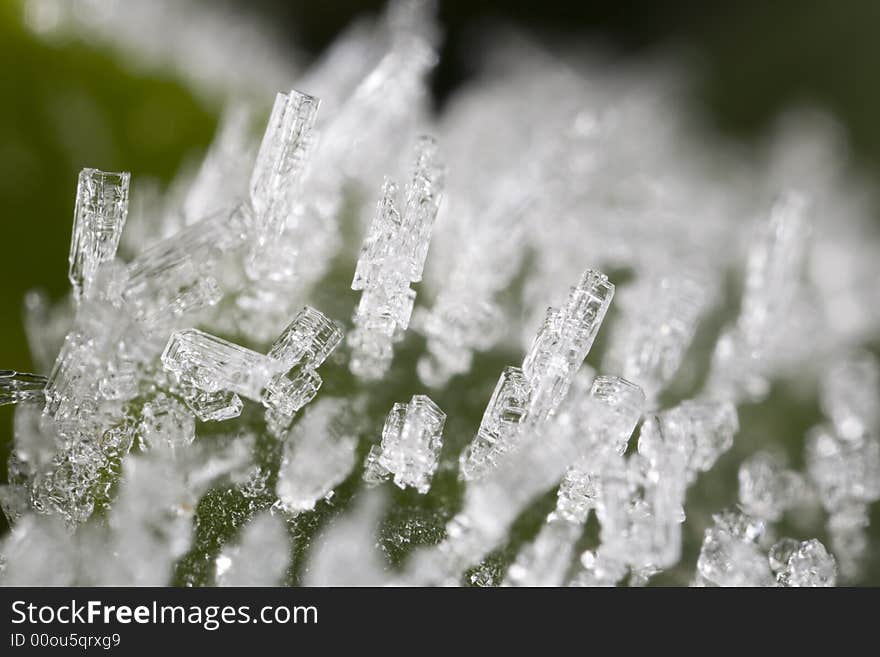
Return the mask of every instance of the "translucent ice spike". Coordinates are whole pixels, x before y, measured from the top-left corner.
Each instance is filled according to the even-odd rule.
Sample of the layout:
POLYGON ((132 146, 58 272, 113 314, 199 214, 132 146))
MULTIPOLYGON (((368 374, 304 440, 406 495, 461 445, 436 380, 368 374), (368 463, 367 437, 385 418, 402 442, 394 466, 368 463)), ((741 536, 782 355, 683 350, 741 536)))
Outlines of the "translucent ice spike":
POLYGON ((353 319, 356 329, 348 336, 352 351, 350 369, 355 375, 365 379, 379 379, 387 370, 393 355, 393 344, 401 339, 404 331, 408 328, 415 298, 415 291, 410 288, 410 283, 420 281, 439 204, 443 181, 443 170, 438 161, 435 141, 429 137, 421 137, 418 143, 413 178, 407 187, 404 211, 400 213, 397 185, 386 180, 376 214, 361 249, 352 283, 352 289, 363 291, 353 319))
POLYGON ((271 363, 266 356, 191 327, 172 334, 161 357, 164 368, 178 377, 182 383, 210 393, 225 391, 233 392, 248 398, 258 400, 271 370, 271 363))
POLYGON ((447 415, 428 397, 423 395, 414 395, 408 404, 398 403, 394 405, 386 420, 382 433, 381 445, 372 449, 367 461, 367 471, 364 479, 375 481, 388 476, 393 477, 394 483, 401 488, 412 487, 424 494, 429 490, 433 475, 437 467, 439 454, 442 444, 442 433, 447 415))
POLYGON ((628 442, 645 409, 646 396, 643 390, 637 385, 621 377, 604 375, 596 377, 590 390, 590 398, 595 401, 589 421, 592 431, 601 443, 597 447, 623 454, 626 450, 628 442))
POLYGON ((23 373, 11 370, 0 370, 0 406, 10 404, 32 401, 39 402, 44 398, 44 391, 47 381, 47 377, 34 374, 23 373))
POLYGON ((544 323, 532 344, 523 362, 522 368, 531 388, 530 413, 535 420, 547 418, 553 414, 565 396, 573 378, 589 351, 602 323, 614 293, 614 287, 603 273, 593 270, 586 270, 577 286, 571 289, 565 305, 559 310, 550 308, 544 323))
POLYGON ((108 172, 86 168, 79 173, 69 260, 70 266, 68 276, 74 291, 74 298, 78 300, 89 293, 100 265, 115 256, 127 215, 130 174, 126 172, 108 172))
POLYGON ((296 183, 303 170, 320 101, 312 96, 294 90, 277 94, 271 115, 260 146, 250 182, 251 199, 260 223, 267 227, 264 236, 268 239, 275 231, 280 232, 286 219, 285 214, 269 214, 273 205, 283 199, 292 185, 296 183))
POLYGON ((266 252, 282 234, 292 213, 294 200, 312 142, 312 134, 320 100, 292 89, 291 93, 278 93, 257 157, 250 182, 251 203, 254 209, 254 219, 252 227, 252 248, 246 263, 248 274, 257 281, 273 273, 266 268, 271 267, 275 259, 266 257, 266 252))
POLYGON ((475 480, 495 465, 500 457, 518 445, 520 426, 527 416, 530 396, 530 388, 521 368, 507 366, 501 375, 485 411, 476 437, 460 456, 460 475, 465 480, 475 480))

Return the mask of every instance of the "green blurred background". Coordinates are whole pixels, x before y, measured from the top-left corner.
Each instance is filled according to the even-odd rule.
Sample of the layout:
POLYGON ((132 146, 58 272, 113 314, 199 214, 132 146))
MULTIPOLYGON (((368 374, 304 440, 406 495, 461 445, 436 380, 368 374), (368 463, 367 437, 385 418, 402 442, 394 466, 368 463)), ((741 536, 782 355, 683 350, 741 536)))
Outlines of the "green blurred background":
MULTIPOLYGON (((43 287, 56 300, 67 292, 67 255, 77 172, 84 166, 131 171, 134 179, 154 178, 167 183, 186 159, 196 157, 210 143, 221 104, 193 94, 179 81, 129 66, 116 53, 75 40, 38 40, 23 27, 21 2, 0 0, 0 205, 3 253, 0 259, 0 368, 32 370, 21 321, 21 301, 26 290, 43 287)), ((603 46, 620 58, 641 58, 672 48, 687 52, 699 62, 690 90, 693 102, 704 109, 708 125, 747 142, 760 137, 783 108, 804 100, 830 109, 848 131, 853 151, 870 173, 880 160, 880 102, 876 66, 880 59, 880 3, 869 0, 712 3, 686 0, 611 2, 474 2, 450 0, 440 3, 439 12, 445 36, 441 61, 432 82, 438 107, 471 72, 469 39, 484 21, 506 20, 541 37, 558 34, 603 46)), ((798 466, 803 432, 820 418, 815 403, 782 389, 761 406, 743 409, 743 431, 734 451, 720 462, 711 479, 702 480, 691 494, 703 500, 704 518, 695 523, 694 535, 686 541, 686 557, 680 576, 692 567, 706 515, 735 501, 736 468, 743 455, 752 452, 766 435, 778 436, 798 466)), ((315 55, 354 17, 381 7, 383 2, 347 0, 304 2, 260 0, 230 4, 265 17, 298 49, 315 55)), ((0 407, 0 478, 5 478, 5 463, 11 438, 12 409, 0 407)), ((874 558, 866 582, 880 582, 880 570, 874 558)), ((873 534, 880 525, 875 508, 873 534)), ((537 505, 534 518, 546 512, 537 505)))

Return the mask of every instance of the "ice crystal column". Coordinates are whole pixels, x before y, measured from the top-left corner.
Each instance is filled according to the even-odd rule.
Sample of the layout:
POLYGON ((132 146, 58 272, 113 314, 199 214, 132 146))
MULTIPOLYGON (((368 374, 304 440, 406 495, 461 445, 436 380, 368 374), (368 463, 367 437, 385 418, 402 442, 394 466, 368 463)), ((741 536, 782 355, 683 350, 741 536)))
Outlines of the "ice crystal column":
POLYGON ((396 403, 389 414, 382 431, 381 445, 372 447, 366 461, 364 477, 368 482, 376 483, 390 476, 399 488, 412 487, 424 495, 429 490, 432 478, 437 466, 442 443, 442 433, 447 415, 426 395, 414 395, 408 404, 396 403))
POLYGON ((320 101, 316 98, 292 89, 289 93, 278 93, 257 157, 250 183, 250 198, 255 213, 252 229, 252 249, 247 261, 248 274, 255 280, 278 277, 293 264, 279 261, 285 256, 274 249, 292 214, 295 197, 299 189, 298 183, 303 173, 313 139, 312 133, 320 101))
POLYGON ((402 210, 396 184, 386 180, 376 214, 361 249, 351 287, 362 292, 353 320, 356 328, 348 335, 352 351, 350 366, 352 373, 361 378, 371 380, 380 378, 387 370, 393 357, 393 344, 401 339, 409 324, 416 293, 409 285, 420 281, 443 188, 443 169, 439 161, 436 144, 432 137, 420 137, 416 149, 416 159, 412 179, 406 188, 402 210))
POLYGON ((69 260, 70 266, 68 276, 74 291, 74 297, 77 301, 84 296, 89 296, 100 266, 115 257, 127 215, 130 174, 126 172, 108 172, 86 168, 79 173, 69 260))
POLYGON ((482 420, 476 437, 463 453, 460 462, 461 475, 466 480, 478 478, 494 465, 499 457, 517 446, 520 434, 520 427, 524 422, 541 423, 553 415, 566 395, 577 372, 591 348, 614 294, 614 286, 603 273, 588 269, 582 276, 577 286, 571 288, 565 305, 559 309, 549 308, 543 324, 526 355, 521 368, 509 367, 502 373, 482 420))
POLYGON ((183 386, 209 395, 207 399, 192 395, 186 395, 187 402, 204 420, 206 411, 219 412, 226 418, 234 414, 229 408, 242 409, 238 395, 264 403, 274 431, 280 431, 290 423, 294 414, 314 398, 321 384, 321 377, 315 371, 342 340, 342 331, 334 322, 315 309, 306 306, 285 329, 270 349, 267 356, 196 329, 187 329, 173 333, 162 355, 163 366, 176 377, 183 386))

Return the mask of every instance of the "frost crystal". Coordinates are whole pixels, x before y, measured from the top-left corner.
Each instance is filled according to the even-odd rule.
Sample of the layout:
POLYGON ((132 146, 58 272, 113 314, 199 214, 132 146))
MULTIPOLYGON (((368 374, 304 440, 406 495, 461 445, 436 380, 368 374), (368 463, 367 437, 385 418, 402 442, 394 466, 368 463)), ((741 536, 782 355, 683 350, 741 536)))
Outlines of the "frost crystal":
POLYGON ((252 231, 253 248, 248 258, 248 273, 256 280, 270 278, 278 273, 271 270, 277 263, 276 258, 266 256, 266 251, 276 246, 293 210, 293 205, 312 141, 312 134, 319 105, 318 99, 294 90, 288 93, 278 93, 257 157, 250 183, 250 197, 254 212, 252 231))
POLYGON ((70 291, 58 300, 41 290, 27 292, 22 310, 31 359, 0 371, 0 405, 12 405, 14 431, 0 501, 11 530, 0 538, 0 583, 7 585, 415 585, 602 586, 690 583, 700 586, 819 586, 864 583, 877 572, 871 519, 880 496, 880 368, 872 347, 880 330, 875 196, 859 188, 835 130, 805 115, 789 115, 759 156, 695 141, 676 71, 633 65, 611 75, 507 33, 484 39, 485 61, 474 62, 475 83, 461 86, 434 112, 427 84, 441 34, 426 0, 392 0, 382 15, 355 23, 306 71, 241 29, 229 9, 184 8, 165 0, 110 3, 27 0, 26 24, 40 35, 61 30, 171 64, 201 91, 220 88, 228 102, 202 163, 188 162, 168 186, 139 179, 129 191, 129 174, 84 169, 77 184, 70 251, 70 291), (776 412, 806 417, 818 410, 825 417, 802 435, 803 458, 786 461, 802 422, 774 419, 776 412), (736 508, 722 513, 710 504, 725 497, 731 467, 738 467, 736 508), (598 372, 585 363, 615 295, 615 308, 598 347, 598 372), (555 491, 555 506, 536 527, 533 514, 555 491), (261 138, 253 130, 271 98, 275 103, 261 138), (345 348, 341 325, 330 318, 354 317, 345 348), (412 388, 416 376, 445 410, 412 388), (460 482, 442 476, 457 458, 460 482))
POLYGON ((437 468, 439 455, 442 445, 442 434, 447 415, 426 395, 414 395, 408 404, 396 403, 388 415, 383 428, 380 445, 372 447, 366 461, 364 478, 371 482, 378 482, 390 476, 399 488, 412 487, 424 495, 429 490, 434 472, 437 468))
POLYGON ((76 196, 76 202, 69 260, 70 265, 68 277, 73 287, 75 300, 90 295, 99 267, 104 263, 114 258, 127 217, 130 174, 126 172, 106 172, 95 169, 83 169, 79 175, 76 196))
POLYGON ((267 356, 195 329, 176 331, 169 340, 162 357, 163 366, 185 386, 210 395, 224 392, 226 396, 206 398, 198 394, 186 396, 187 400, 202 417, 217 414, 222 419, 241 409, 241 401, 236 401, 235 394, 262 403, 269 411, 275 413, 275 423, 279 429, 290 423, 294 414, 314 398, 322 382, 316 370, 343 338, 341 329, 319 311, 306 306, 285 329, 270 349, 267 356))
POLYGON ((438 159, 436 144, 431 137, 421 137, 417 146, 415 166, 411 181, 407 186, 402 211, 396 183, 386 180, 376 214, 361 250, 351 287, 363 291, 353 319, 356 328, 348 336, 352 350, 351 371, 363 379, 378 379, 387 371, 393 356, 393 344, 401 339, 409 324, 416 293, 409 285, 420 281, 443 188, 443 171, 438 159))
POLYGON ((593 270, 586 270, 577 285, 571 289, 565 305, 560 309, 549 308, 545 321, 526 355, 521 368, 509 367, 504 370, 485 412, 476 437, 462 455, 460 461, 461 476, 466 480, 476 479, 495 464, 499 456, 518 446, 523 421, 534 424, 543 422, 552 417, 568 392, 569 388, 593 343, 612 299, 614 288, 605 275, 593 270))
POLYGON ((624 307, 625 325, 614 334, 608 369, 621 372, 624 377, 639 384, 653 400, 675 374, 694 335, 699 320, 711 296, 704 283, 705 277, 683 275, 675 277, 663 277, 649 284, 636 285, 636 290, 627 289, 617 299, 624 307))

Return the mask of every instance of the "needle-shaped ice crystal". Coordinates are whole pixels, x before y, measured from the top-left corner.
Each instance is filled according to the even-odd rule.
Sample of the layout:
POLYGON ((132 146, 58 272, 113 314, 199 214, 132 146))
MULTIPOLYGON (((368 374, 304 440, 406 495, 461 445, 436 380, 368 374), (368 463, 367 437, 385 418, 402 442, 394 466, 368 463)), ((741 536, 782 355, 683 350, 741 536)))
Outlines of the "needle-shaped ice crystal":
POLYGON ((534 421, 545 419, 554 413, 565 396, 577 371, 588 354, 606 314, 614 293, 614 286, 603 273, 593 270, 586 270, 575 287, 571 288, 565 305, 559 309, 549 308, 543 324, 524 359, 522 369, 531 389, 529 413, 534 421))
POLYGON ((460 472, 466 480, 478 477, 497 462, 501 456, 515 447, 518 443, 520 427, 527 414, 530 395, 529 385, 521 369, 516 367, 506 367, 503 371, 483 415, 477 435, 464 451, 460 460, 460 472))
POLYGON ((108 172, 86 168, 79 173, 69 260, 70 267, 68 276, 74 291, 74 298, 78 300, 89 295, 101 263, 114 259, 127 216, 130 174, 126 172, 108 172))
POLYGON ((361 249, 351 287, 362 292, 353 320, 356 328, 348 335, 352 350, 350 369, 355 375, 365 379, 379 379, 389 367, 393 354, 393 344, 401 339, 409 324, 416 292, 409 285, 420 281, 443 188, 443 170, 438 158, 436 143, 431 137, 421 137, 417 143, 414 171, 405 192, 402 208, 396 184, 386 180, 376 214, 361 249))
POLYGON ((47 378, 40 375, 18 372, 11 370, 0 370, 0 405, 12 404, 29 401, 39 401, 43 399, 47 378))
POLYGON ((320 103, 318 99, 293 89, 287 93, 278 93, 256 160, 250 182, 250 196, 254 211, 254 219, 252 229, 252 249, 247 262, 249 275, 257 280, 271 276, 272 272, 265 270, 274 263, 274 258, 266 257, 265 251, 272 248, 273 244, 285 229, 292 210, 300 179, 303 173, 313 139, 313 128, 320 103))
POLYGON ((217 276, 217 268, 225 254, 235 249, 242 242, 247 210, 243 205, 232 209, 221 210, 192 224, 141 252, 128 266, 128 279, 122 295, 144 327, 163 326, 194 311, 216 304, 223 294, 217 276))
POLYGON ((372 448, 367 458, 365 476, 366 481, 377 482, 390 476, 399 488, 412 487, 424 494, 430 487, 432 478, 437 466, 442 443, 442 433, 447 415, 426 395, 414 395, 408 404, 396 403, 389 414, 382 431, 381 444, 372 448))

